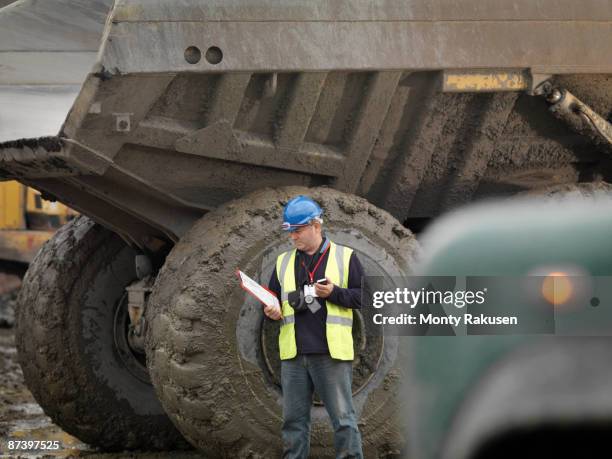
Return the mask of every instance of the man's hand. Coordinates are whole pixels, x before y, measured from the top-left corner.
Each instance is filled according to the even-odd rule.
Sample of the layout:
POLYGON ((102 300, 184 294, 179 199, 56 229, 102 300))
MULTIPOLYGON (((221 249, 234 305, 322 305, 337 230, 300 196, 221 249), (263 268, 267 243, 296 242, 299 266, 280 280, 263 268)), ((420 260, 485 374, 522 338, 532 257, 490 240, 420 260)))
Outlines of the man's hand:
POLYGON ((269 318, 273 320, 278 320, 282 319, 282 313, 280 308, 275 306, 270 306, 266 305, 264 308, 264 314, 269 318))
POLYGON ((327 283, 325 284, 314 283, 315 291, 316 295, 321 298, 328 298, 332 292, 334 288, 334 285, 330 279, 326 277, 327 283))

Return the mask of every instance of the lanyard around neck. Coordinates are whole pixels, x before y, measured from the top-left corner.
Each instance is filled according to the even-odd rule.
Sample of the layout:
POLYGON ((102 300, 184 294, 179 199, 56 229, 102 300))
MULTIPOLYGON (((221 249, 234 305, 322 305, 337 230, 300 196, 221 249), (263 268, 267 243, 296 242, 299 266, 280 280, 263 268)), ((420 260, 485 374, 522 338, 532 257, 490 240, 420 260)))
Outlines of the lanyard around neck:
POLYGON ((308 274, 310 281, 311 284, 315 283, 314 282, 314 275, 317 269, 321 263, 329 249, 331 245, 332 244, 327 244, 327 246, 324 251, 319 258, 313 270, 309 271, 306 267, 303 261, 301 263, 302 265, 306 270, 308 274))

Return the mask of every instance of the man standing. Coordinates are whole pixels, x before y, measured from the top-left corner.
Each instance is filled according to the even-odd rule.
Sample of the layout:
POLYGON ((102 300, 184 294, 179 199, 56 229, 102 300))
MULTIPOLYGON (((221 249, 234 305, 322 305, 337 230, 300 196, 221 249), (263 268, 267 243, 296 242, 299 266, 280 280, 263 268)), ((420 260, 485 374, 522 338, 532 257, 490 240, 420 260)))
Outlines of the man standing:
POLYGON ((322 211, 319 205, 308 196, 297 196, 288 202, 284 209, 282 229, 288 232, 295 248, 279 256, 269 284, 270 290, 276 293, 281 302, 281 307, 264 307, 266 316, 274 320, 282 320, 279 338, 281 365, 281 381, 283 393, 283 458, 299 459, 308 457, 310 441, 310 418, 314 390, 323 402, 330 417, 335 434, 336 458, 363 458, 361 440, 352 400, 352 361, 354 357, 352 333, 353 309, 361 308, 361 279, 364 271, 352 249, 338 245, 322 234, 322 211))

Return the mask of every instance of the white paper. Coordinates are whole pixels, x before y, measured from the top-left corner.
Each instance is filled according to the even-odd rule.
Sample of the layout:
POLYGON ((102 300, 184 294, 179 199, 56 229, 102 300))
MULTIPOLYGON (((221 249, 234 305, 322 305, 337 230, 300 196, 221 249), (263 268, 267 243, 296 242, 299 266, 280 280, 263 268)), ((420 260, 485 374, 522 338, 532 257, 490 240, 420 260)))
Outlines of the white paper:
POLYGON ((276 296, 272 293, 267 290, 254 280, 241 271, 237 271, 241 280, 243 287, 247 290, 267 306, 275 306, 280 308, 280 304, 276 296))

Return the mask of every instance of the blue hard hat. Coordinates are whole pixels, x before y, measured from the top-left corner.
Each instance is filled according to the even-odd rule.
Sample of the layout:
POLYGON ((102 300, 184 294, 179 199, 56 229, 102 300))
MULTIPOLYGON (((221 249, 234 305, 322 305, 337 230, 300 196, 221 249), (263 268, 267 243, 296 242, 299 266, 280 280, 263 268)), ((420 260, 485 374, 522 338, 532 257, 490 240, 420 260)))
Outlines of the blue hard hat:
POLYGON ((300 195, 293 198, 285 205, 283 213, 283 220, 282 229, 293 233, 297 228, 308 225, 312 220, 321 216, 322 214, 322 209, 311 197, 300 195))

